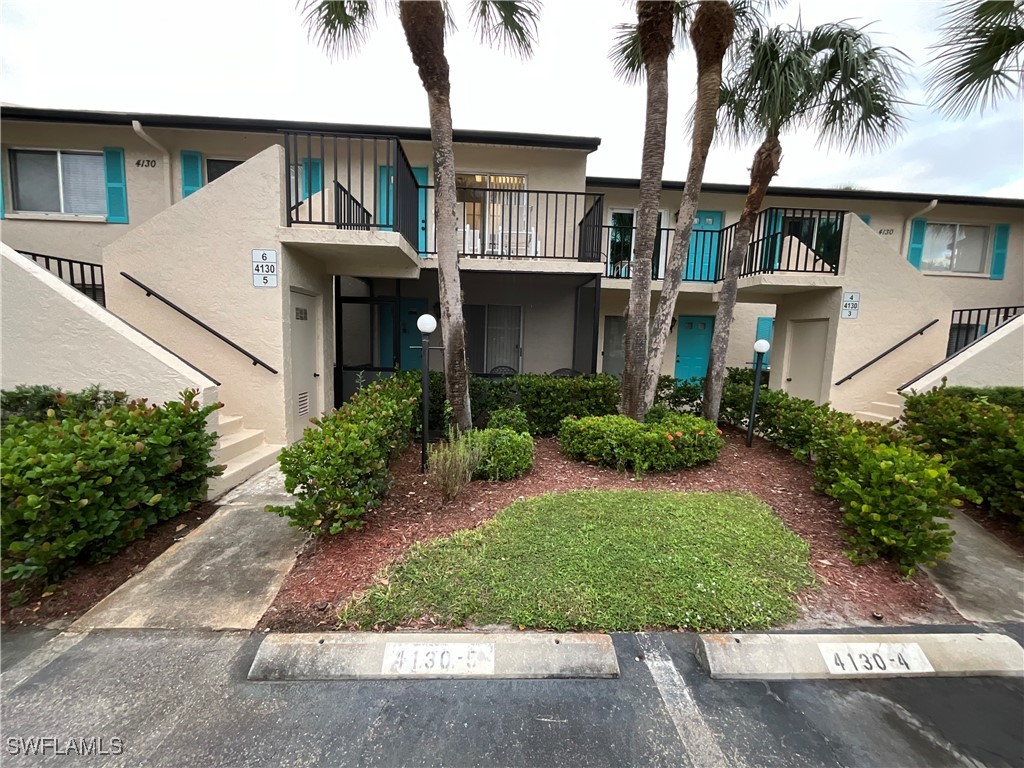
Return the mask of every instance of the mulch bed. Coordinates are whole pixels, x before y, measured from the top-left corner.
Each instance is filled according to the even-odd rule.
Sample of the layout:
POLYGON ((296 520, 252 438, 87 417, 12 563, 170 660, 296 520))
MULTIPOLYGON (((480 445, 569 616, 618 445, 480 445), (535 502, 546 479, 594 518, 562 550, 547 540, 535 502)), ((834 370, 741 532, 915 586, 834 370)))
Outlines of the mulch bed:
POLYGON ((45 625, 55 622, 62 626, 70 623, 84 614, 131 577, 140 572, 153 560, 175 543, 196 528, 219 508, 211 502, 205 502, 173 518, 162 522, 147 530, 144 538, 131 543, 106 562, 79 566, 64 578, 52 596, 32 600, 24 604, 13 607, 8 604, 7 593, 17 587, 4 582, 4 593, 0 602, 0 623, 4 628, 20 625, 45 625))
POLYGON ((300 631, 332 629, 337 626, 337 609, 354 593, 368 586, 382 568, 402 555, 410 545, 480 525, 515 500, 540 494, 590 488, 695 491, 746 491, 763 499, 788 527, 810 544, 810 563, 819 580, 820 588, 804 590, 797 598, 804 615, 792 627, 841 626, 855 624, 958 623, 962 621, 923 574, 905 581, 893 565, 882 561, 856 566, 843 553, 838 503, 814 491, 811 469, 775 446, 759 439, 748 450, 739 431, 726 430, 724 447, 717 461, 689 470, 651 475, 635 480, 628 474, 589 465, 564 458, 555 439, 537 439, 534 468, 522 478, 508 482, 473 481, 454 502, 444 505, 419 471, 419 447, 410 448, 393 465, 394 484, 383 504, 365 517, 365 525, 359 531, 314 539, 301 555, 260 624, 261 629, 300 631))

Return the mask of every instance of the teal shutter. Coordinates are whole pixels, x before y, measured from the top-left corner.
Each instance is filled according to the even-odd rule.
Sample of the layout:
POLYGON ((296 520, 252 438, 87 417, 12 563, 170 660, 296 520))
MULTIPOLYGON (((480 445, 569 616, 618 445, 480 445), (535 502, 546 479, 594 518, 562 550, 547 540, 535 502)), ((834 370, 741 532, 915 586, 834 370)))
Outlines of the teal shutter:
POLYGON ((180 154, 182 181, 182 197, 185 198, 200 189, 203 185, 202 155, 199 152, 182 150, 180 154))
POLYGON ((781 251, 783 216, 782 210, 771 209, 761 214, 767 214, 762 235, 763 242, 762 246, 761 265, 761 270, 772 272, 778 268, 781 251))
POLYGON ((301 196, 303 200, 307 199, 313 195, 322 191, 322 183, 323 179, 322 168, 322 161, 318 158, 305 158, 302 162, 302 177, 301 196))
POLYGON ((122 148, 103 148, 107 205, 107 215, 106 219, 108 223, 128 223, 128 208, 124 152, 122 148))
POLYGON ((990 279, 997 280, 1004 280, 1005 266, 1009 241, 1010 228, 1010 224, 999 224, 994 227, 993 247, 990 274, 990 279))
MULTIPOLYGON (((774 321, 774 317, 758 317, 756 327, 756 340, 764 339, 771 343, 772 339, 774 321)), ((764 365, 770 364, 771 349, 764 357, 764 365)))
POLYGON ((907 257, 910 264, 920 270, 924 248, 927 225, 927 219, 916 218, 912 220, 911 227, 911 232, 908 253, 907 257))
POLYGON ((867 225, 870 226, 871 220, 871 216, 866 214, 859 214, 859 218, 867 225))

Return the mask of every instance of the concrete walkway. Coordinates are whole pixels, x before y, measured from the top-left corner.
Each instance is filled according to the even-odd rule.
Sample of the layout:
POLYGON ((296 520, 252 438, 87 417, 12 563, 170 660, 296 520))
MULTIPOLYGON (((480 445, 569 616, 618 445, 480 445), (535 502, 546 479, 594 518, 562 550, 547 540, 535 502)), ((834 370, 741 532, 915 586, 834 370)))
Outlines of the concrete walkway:
POLYGON ((305 539, 305 534, 288 524, 288 520, 263 510, 267 503, 287 503, 290 497, 284 492, 283 477, 277 467, 268 468, 222 497, 220 508, 209 520, 148 565, 142 572, 114 591, 72 626, 74 631, 94 628, 253 629, 272 602, 305 539))
POLYGON ((955 535, 949 557, 932 568, 925 569, 931 579, 958 612, 969 621, 986 623, 1017 622, 1024 621, 1024 558, 980 525, 959 511, 954 511, 954 518, 948 522, 955 535))

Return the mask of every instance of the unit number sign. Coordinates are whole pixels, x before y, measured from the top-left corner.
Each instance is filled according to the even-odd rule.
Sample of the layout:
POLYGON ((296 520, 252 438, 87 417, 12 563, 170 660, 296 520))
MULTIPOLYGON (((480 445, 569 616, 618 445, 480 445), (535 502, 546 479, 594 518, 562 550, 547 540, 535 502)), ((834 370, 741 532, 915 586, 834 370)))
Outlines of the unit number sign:
POLYGON ((255 249, 251 251, 252 257, 252 274, 253 286, 259 288, 278 288, 278 278, 279 274, 278 255, 275 250, 261 249, 255 249))
POLYGON ((860 292, 844 292, 842 296, 841 315, 841 319, 856 319, 859 313, 860 299, 860 292))
POLYGON ((818 647, 830 675, 841 676, 870 674, 886 676, 933 672, 932 666, 922 650, 917 643, 865 643, 818 643, 818 647))
POLYGON ((495 670, 495 643, 425 643, 401 642, 386 644, 381 671, 383 675, 418 676, 436 677, 493 675, 495 670))

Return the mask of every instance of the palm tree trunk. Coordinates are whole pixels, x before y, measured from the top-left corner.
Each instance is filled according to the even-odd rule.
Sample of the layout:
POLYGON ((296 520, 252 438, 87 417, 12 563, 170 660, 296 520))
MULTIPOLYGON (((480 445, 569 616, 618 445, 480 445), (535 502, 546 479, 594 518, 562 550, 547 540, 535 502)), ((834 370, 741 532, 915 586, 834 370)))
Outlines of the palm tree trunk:
POLYGON ((768 135, 756 152, 751 170, 751 181, 744 207, 738 224, 733 245, 729 252, 726 271, 718 301, 707 375, 705 381, 702 411, 704 418, 714 423, 718 420, 726 370, 726 355, 737 296, 737 282, 745 259, 756 220, 770 183, 778 171, 781 159, 781 147, 777 133, 768 135))
POLYGON ((665 272, 663 287, 651 329, 650 347, 643 384, 641 410, 644 414, 653 403, 662 366, 681 281, 686 265, 691 234, 708 154, 714 137, 722 76, 722 61, 731 42, 735 28, 735 15, 728 2, 721 0, 711 0, 701 3, 691 28, 691 36, 697 56, 698 75, 690 161, 665 272))
POLYGON ((673 5, 666 2, 639 2, 637 6, 638 18, 638 31, 644 62, 647 90, 646 114, 637 221, 631 269, 631 279, 624 345, 624 367, 620 398, 620 413, 641 421, 647 409, 643 407, 643 382, 647 359, 653 252, 659 224, 667 122, 668 92, 668 60, 673 44, 673 5))
MULTIPOLYGON (((438 278, 446 392, 457 426, 465 432, 472 428, 472 420, 460 274, 458 265, 455 172, 451 110, 449 66, 444 51, 444 13, 440 1, 400 2, 400 18, 410 51, 428 97, 435 183, 434 208, 436 240, 438 256, 438 278)), ((425 365, 428 358, 425 350, 423 360, 425 365)))

